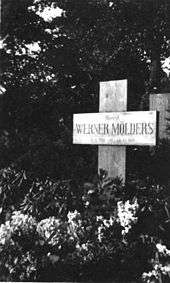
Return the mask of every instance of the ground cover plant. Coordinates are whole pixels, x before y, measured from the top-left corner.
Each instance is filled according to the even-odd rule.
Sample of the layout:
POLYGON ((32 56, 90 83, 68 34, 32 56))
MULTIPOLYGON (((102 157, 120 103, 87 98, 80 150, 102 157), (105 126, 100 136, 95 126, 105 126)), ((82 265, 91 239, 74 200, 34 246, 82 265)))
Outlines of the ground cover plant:
POLYGON ((121 283, 126 277, 127 281, 135 280, 141 282, 166 282, 169 278, 170 250, 169 234, 170 228, 170 201, 167 187, 159 185, 148 179, 141 181, 132 181, 124 187, 119 180, 113 180, 106 177, 106 173, 102 171, 100 175, 92 182, 83 183, 70 180, 66 181, 61 181, 33 179, 23 171, 19 171, 11 167, 1 170, 0 186, 1 214, 0 239, 0 258, 1 280, 20 281, 84 281, 115 280, 121 283))

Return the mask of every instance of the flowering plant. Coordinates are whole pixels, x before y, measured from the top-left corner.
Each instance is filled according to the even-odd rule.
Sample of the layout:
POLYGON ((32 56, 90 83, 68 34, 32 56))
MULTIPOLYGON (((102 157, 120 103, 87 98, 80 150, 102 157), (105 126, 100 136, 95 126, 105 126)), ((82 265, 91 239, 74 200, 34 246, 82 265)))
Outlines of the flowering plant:
POLYGON ((155 282, 157 281, 159 282, 163 282, 163 278, 165 277, 169 277, 170 279, 170 250, 168 250, 166 246, 161 244, 162 243, 157 243, 156 246, 155 254, 155 258, 152 259, 152 270, 143 273, 142 277, 145 283, 155 282))
POLYGON ((124 203, 121 201, 120 200, 117 204, 118 216, 120 223, 120 224, 123 228, 122 233, 124 235, 128 233, 131 228, 131 224, 136 223, 137 221, 136 213, 139 207, 137 200, 137 198, 135 198, 135 199, 131 204, 129 200, 128 200, 124 203))
MULTIPOLYGON (((122 186, 120 182, 99 176, 98 180, 91 183, 79 184, 67 182, 55 182, 49 179, 44 181, 36 180, 32 183, 24 174, 18 174, 15 182, 10 170, 10 176, 5 172, 9 187, 12 177, 12 194, 17 193, 17 189, 13 187, 13 182, 20 188, 24 184, 26 193, 20 203, 7 207, 7 201, 1 211, 10 211, 7 218, 3 220, 0 226, 0 268, 5 279, 18 281, 22 280, 37 281, 90 281, 113 280, 123 281, 125 277, 129 280, 141 279, 145 282, 150 282, 154 278, 155 280, 169 276, 169 243, 166 234, 166 228, 168 217, 167 199, 164 193, 164 188, 149 182, 141 183, 133 183, 122 186), (102 273, 103 268, 108 272, 102 273)), ((4 185, 0 195, 5 196, 4 185)))

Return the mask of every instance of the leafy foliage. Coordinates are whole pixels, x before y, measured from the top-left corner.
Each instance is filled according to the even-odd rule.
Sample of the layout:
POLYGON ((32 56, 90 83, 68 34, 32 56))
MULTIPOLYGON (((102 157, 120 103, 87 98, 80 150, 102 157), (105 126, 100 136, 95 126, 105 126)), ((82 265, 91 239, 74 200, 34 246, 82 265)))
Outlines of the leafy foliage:
POLYGON ((72 113, 98 111, 98 81, 128 78, 129 84, 129 110, 136 110, 148 104, 147 92, 152 89, 168 89, 167 79, 161 71, 160 60, 168 56, 169 28, 169 1, 108 0, 82 1, 65 0, 59 1, 43 0, 34 2, 30 1, 3 0, 2 33, 4 47, 1 51, 2 63, 2 73, 1 78, 6 91, 1 100, 3 104, 0 137, 1 168, 0 177, 0 213, 1 217, 0 236, 0 256, 1 280, 28 281, 97 281, 115 279, 123 281, 125 277, 129 280, 142 279, 147 280, 168 274, 169 250, 169 172, 163 169, 169 168, 169 145, 158 146, 155 153, 147 149, 134 151, 131 172, 144 177, 148 171, 153 178, 134 182, 134 177, 125 187, 117 180, 107 179, 105 173, 91 182, 96 166, 96 148, 72 146, 72 113), (35 12, 53 4, 63 9, 62 15, 46 22, 35 12), (30 51, 34 44, 38 47, 35 51, 30 51), (167 184, 158 185, 158 180, 167 184), (68 180, 62 182, 58 177, 68 180))
MULTIPOLYGON (((2 19, 2 32, 4 47, 1 51, 2 63, 2 81, 7 91, 2 99, 3 107, 2 113, 3 121, 1 128, 1 149, 2 155, 0 167, 3 168, 14 162, 24 169, 29 170, 37 176, 64 177, 72 177, 77 171, 82 179, 84 167, 87 173, 92 172, 93 165, 96 164, 96 149, 91 149, 84 147, 72 146, 72 114, 80 112, 98 112, 98 105, 99 81, 127 78, 129 82, 129 110, 136 110, 148 103, 148 97, 144 96, 148 86, 159 87, 150 74, 152 67, 149 62, 155 60, 159 61, 168 55, 168 44, 169 36, 168 32, 169 20, 168 16, 169 6, 169 1, 115 1, 96 0, 78 1, 65 0, 61 1, 48 1, 42 0, 35 3, 31 0, 25 1, 2 1, 3 10, 2 19), (36 12, 52 5, 64 9, 61 17, 55 17, 50 21, 44 21, 36 12), (30 51, 33 44, 37 44, 37 50, 30 51)), ((164 74, 163 83, 163 89, 168 84, 164 74)), ((156 77, 156 82, 160 81, 156 77)))
MULTIPOLYGON (((167 187, 160 186, 148 180, 132 182, 123 187, 118 180, 108 179, 104 171, 91 183, 84 183, 69 181, 60 181, 34 179, 23 172, 19 172, 11 168, 2 171, 1 179, 2 223, 0 227, 0 247, 1 253, 0 262, 2 271, 1 280, 24 280, 40 281, 44 280, 57 281, 82 281, 117 280, 122 282, 126 276, 126 280, 135 280, 149 276, 155 262, 156 254, 159 253, 159 264, 161 277, 163 276, 163 268, 169 260, 169 250, 170 246, 169 239, 169 196, 167 187), (5 201, 10 199, 15 200, 22 188, 26 192, 14 203, 5 201), (166 245, 166 256, 160 251, 162 242, 166 245), (103 268, 108 271, 103 274, 103 268)), ((168 276, 167 270, 164 274, 168 276)))
POLYGON ((170 145, 169 140, 160 140, 156 147, 151 147, 153 148, 147 147, 136 147, 128 149, 127 159, 129 178, 136 176, 137 180, 139 178, 145 178, 146 176, 153 179, 154 180, 158 183, 167 184, 169 183, 170 175, 169 169, 170 165, 170 145))

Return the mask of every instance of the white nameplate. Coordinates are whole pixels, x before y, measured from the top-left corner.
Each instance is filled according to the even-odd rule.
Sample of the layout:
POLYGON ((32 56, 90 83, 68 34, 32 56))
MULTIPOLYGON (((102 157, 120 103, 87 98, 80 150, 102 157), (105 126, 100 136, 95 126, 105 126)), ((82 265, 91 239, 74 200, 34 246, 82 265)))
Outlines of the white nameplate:
POLYGON ((152 146, 156 145, 156 132, 157 118, 156 111, 135 111, 131 112, 116 112, 96 113, 74 114, 73 117, 73 144, 82 144, 105 145, 147 145, 152 146))

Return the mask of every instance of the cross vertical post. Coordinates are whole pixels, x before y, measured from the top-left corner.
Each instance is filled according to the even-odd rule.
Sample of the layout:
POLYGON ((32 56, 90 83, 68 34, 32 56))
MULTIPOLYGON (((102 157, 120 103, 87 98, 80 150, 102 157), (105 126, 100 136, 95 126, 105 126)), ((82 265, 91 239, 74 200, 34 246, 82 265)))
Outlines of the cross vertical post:
MULTIPOLYGON (((99 108, 99 112, 112 112, 127 111, 127 80, 117 80, 119 81, 114 81, 100 82, 100 87, 99 108)), ((106 170, 108 174, 108 177, 112 177, 114 178, 119 177, 124 184, 126 176, 126 146, 118 146, 102 145, 98 147, 98 171, 101 169, 106 170)))
POLYGON ((73 144, 85 144, 98 145, 98 171, 102 169, 108 172, 108 177, 114 178, 119 177, 125 184, 126 178, 126 146, 130 145, 147 146, 156 146, 157 128, 157 111, 137 111, 127 112, 127 80, 119 80, 117 81, 100 82, 99 113, 78 113, 73 115, 73 144))

